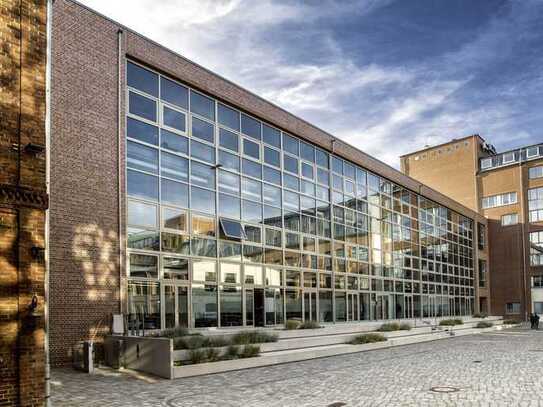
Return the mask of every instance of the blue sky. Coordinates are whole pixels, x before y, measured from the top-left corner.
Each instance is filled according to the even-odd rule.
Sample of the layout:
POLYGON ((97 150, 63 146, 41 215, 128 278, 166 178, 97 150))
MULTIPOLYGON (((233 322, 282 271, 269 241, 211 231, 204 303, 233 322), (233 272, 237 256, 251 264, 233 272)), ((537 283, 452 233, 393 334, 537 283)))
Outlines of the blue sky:
POLYGON ((134 0, 130 1, 82 0, 85 4, 250 90, 395 167, 399 166, 399 156, 420 148, 476 133, 501 150, 543 142, 543 0, 345 0, 341 1, 247 0, 134 0))

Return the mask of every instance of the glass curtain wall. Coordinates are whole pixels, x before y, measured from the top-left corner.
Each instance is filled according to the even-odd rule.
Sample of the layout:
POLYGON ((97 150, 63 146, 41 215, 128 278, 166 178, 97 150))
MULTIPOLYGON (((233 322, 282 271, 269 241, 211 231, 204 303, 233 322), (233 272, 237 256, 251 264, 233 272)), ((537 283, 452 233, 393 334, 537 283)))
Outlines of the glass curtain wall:
POLYGON ((155 329, 179 325, 194 327, 274 325, 283 323, 285 319, 317 319, 322 322, 334 322, 470 314, 473 306, 473 221, 345 160, 143 66, 127 61, 126 162, 126 191, 129 309, 132 318, 155 329))

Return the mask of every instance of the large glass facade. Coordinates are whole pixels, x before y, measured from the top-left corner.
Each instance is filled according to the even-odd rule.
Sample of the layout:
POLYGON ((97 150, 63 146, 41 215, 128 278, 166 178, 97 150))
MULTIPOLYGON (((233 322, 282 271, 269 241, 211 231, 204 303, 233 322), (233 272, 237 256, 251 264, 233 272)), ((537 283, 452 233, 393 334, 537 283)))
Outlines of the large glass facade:
POLYGON ((277 325, 288 319, 306 319, 333 322, 460 315, 472 313, 474 293, 473 221, 345 160, 148 69, 128 61, 126 155, 129 300, 133 319, 157 328, 174 324, 195 327, 277 325))

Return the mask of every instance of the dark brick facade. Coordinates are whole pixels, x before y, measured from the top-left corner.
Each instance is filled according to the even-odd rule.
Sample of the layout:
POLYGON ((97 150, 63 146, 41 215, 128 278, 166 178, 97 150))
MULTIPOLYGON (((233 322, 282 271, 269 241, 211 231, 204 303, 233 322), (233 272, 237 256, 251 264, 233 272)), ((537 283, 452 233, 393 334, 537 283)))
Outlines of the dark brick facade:
MULTIPOLYGON (((123 302, 124 257, 119 239, 119 221, 123 232, 124 207, 118 204, 118 185, 121 185, 121 202, 124 202, 124 158, 120 162, 121 173, 119 181, 119 132, 124 135, 123 122, 119 123, 118 105, 119 65, 118 39, 121 30, 121 71, 124 72, 124 57, 134 58, 269 122, 282 129, 337 153, 389 179, 483 223, 484 219, 468 209, 321 130, 190 61, 70 0, 56 0, 53 7, 52 131, 51 208, 51 356, 53 365, 67 364, 70 359, 70 348, 76 341, 99 336, 109 329, 111 313, 120 312, 123 302)), ((124 138, 120 138, 120 157, 124 157, 124 138)), ((124 97, 122 92, 120 107, 124 113, 124 97)), ((121 72, 121 84, 124 90, 124 77, 121 72)))
POLYGON ((42 250, 45 246, 45 210, 47 206, 45 155, 37 149, 31 152, 24 148, 29 144, 45 146, 45 109, 46 39, 46 0, 25 1, 5 0, 0 3, 0 36, 2 43, 0 58, 0 406, 43 406, 45 394, 45 293, 44 289, 45 273, 45 262, 42 250), (35 295, 37 305, 33 310, 29 307, 35 295))

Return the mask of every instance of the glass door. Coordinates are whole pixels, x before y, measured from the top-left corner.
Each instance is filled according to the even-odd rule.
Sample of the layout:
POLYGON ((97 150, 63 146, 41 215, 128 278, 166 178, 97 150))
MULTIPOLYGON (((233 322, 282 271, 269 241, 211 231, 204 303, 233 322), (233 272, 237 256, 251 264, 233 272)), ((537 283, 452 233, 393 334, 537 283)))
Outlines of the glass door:
POLYGON ((188 310, 188 287, 179 285, 163 285, 164 323, 165 328, 188 327, 189 323, 188 318, 189 315, 188 310))
POLYGON ((317 321, 317 298, 316 300, 317 293, 310 291, 304 291, 303 297, 304 299, 303 303, 304 311, 304 321, 317 321))
POLYGON ((405 318, 414 318, 414 311, 413 296, 411 295, 405 295, 404 299, 405 309, 405 318))
POLYGON ((254 291, 251 289, 246 289, 245 292, 245 325, 248 326, 254 326, 255 322, 255 310, 254 291))
POLYGON ((359 319, 359 297, 358 293, 348 293, 347 296, 347 320, 350 321, 358 321, 359 319))

